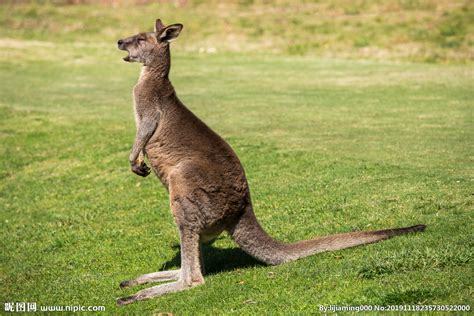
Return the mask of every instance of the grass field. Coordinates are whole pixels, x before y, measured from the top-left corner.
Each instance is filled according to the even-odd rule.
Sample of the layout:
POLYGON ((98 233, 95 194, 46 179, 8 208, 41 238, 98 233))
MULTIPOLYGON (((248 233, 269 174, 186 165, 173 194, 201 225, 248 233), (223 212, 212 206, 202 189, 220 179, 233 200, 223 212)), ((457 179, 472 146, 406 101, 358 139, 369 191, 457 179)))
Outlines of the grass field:
POLYGON ((139 74, 139 66, 124 63, 113 42, 69 41, 52 33, 41 38, 28 38, 22 30, 6 30, 0 39, 0 121, 1 161, 0 207, 1 239, 0 302, 35 302, 39 305, 104 305, 108 314, 154 314, 167 311, 177 315, 230 313, 253 314, 268 312, 317 312, 320 305, 405 304, 473 304, 473 145, 473 66, 362 60, 226 51, 203 55, 187 50, 184 36, 173 43, 173 62, 171 78, 182 101, 233 146, 246 170, 258 219, 271 235, 281 240, 295 241, 319 235, 427 223, 425 233, 400 237, 371 245, 314 256, 273 268, 258 263, 237 248, 227 235, 205 248, 206 284, 194 289, 118 308, 114 300, 145 287, 119 289, 118 282, 141 274, 179 266, 178 236, 168 207, 167 194, 155 176, 141 178, 130 172, 127 159, 135 134, 130 92, 139 74))

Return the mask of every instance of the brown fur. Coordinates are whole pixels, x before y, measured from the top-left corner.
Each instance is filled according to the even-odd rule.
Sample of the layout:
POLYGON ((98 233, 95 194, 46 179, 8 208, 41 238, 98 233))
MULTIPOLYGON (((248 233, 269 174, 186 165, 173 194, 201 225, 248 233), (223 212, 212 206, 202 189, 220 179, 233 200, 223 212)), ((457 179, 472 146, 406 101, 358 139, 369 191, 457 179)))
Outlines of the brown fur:
POLYGON ((169 42, 177 37, 182 28, 180 24, 165 26, 157 19, 154 32, 142 33, 120 40, 118 46, 129 53, 123 60, 131 62, 139 62, 144 64, 139 80, 133 89, 135 116, 137 127, 136 139, 129 158, 132 171, 141 176, 146 176, 151 172, 143 160, 146 155, 153 170, 169 192, 171 210, 179 230, 181 243, 181 266, 179 270, 157 272, 141 276, 133 280, 121 282, 122 287, 144 283, 174 280, 176 281, 143 290, 130 297, 119 299, 118 304, 128 304, 136 301, 186 289, 204 283, 201 247, 201 243, 214 239, 225 230, 229 232, 232 237, 243 250, 258 259, 268 264, 279 264, 324 251, 340 249, 373 242, 401 234, 423 230, 425 225, 368 232, 355 232, 322 237, 290 244, 283 243, 275 240, 264 231, 257 221, 252 208, 249 189, 244 170, 237 156, 228 144, 182 104, 178 98, 168 77, 170 66, 169 42))

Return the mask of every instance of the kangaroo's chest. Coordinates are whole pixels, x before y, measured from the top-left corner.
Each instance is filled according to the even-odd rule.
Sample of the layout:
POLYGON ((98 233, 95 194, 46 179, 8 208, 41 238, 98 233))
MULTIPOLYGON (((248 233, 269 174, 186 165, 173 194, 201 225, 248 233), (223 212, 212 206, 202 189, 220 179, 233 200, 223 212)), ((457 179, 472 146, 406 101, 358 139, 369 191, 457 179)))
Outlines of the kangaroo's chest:
POLYGON ((137 119, 142 119, 147 113, 147 108, 150 108, 149 100, 152 98, 148 97, 146 91, 143 91, 143 88, 138 85, 140 84, 138 84, 134 87, 132 95, 133 101, 133 107, 136 120, 137 119))

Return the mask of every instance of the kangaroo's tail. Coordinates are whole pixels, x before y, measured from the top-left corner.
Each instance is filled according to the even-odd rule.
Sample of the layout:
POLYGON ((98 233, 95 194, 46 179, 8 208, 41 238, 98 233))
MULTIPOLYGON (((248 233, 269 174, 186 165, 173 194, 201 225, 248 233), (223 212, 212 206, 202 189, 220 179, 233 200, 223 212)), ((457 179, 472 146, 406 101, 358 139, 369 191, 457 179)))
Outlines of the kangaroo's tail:
POLYGON ((409 227, 397 228, 374 231, 368 231, 344 233, 321 237, 289 244, 283 243, 274 239, 265 232, 258 222, 251 207, 246 210, 235 225, 229 229, 231 236, 244 251, 263 262, 273 265, 291 261, 325 251, 337 250, 375 242, 399 235, 410 233, 423 231, 426 225, 417 225, 409 227))

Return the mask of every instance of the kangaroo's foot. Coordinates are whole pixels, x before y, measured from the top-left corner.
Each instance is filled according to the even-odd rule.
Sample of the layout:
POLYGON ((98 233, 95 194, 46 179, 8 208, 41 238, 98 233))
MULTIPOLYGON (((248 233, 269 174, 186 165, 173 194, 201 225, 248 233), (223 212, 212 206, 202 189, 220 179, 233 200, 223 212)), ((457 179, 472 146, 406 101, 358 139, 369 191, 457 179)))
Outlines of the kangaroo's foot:
POLYGON ((142 290, 131 296, 118 299, 116 304, 123 305, 134 303, 134 302, 159 296, 169 293, 176 292, 188 289, 204 283, 204 279, 202 275, 200 264, 200 235, 184 228, 180 230, 181 248, 181 270, 166 271, 148 274, 128 282, 126 285, 135 284, 143 284, 150 280, 162 280, 177 279, 177 281, 156 286, 142 290))
POLYGON ((178 280, 180 272, 180 270, 170 270, 168 271, 163 271, 146 274, 140 276, 134 279, 122 281, 120 284, 120 287, 123 288, 131 286, 149 283, 158 282, 163 282, 167 281, 178 280))
POLYGON ((117 305, 125 305, 133 303, 141 300, 148 299, 166 294, 180 291, 188 289, 204 283, 203 279, 198 282, 188 283, 183 280, 179 280, 175 282, 159 285, 149 288, 142 290, 131 296, 121 298, 117 300, 117 305))

